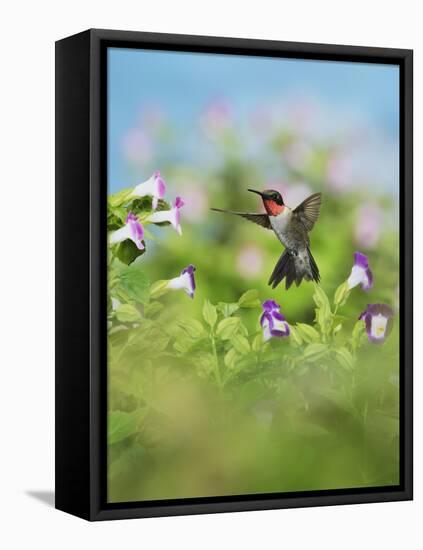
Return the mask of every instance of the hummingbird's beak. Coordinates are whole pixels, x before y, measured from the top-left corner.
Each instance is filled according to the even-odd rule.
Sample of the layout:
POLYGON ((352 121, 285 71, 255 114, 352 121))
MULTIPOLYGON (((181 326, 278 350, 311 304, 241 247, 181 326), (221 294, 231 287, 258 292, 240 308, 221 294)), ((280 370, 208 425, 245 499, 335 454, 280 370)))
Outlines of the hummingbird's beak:
POLYGON ((255 193, 261 196, 263 196, 263 193, 259 191, 251 189, 248 189, 248 191, 255 193))

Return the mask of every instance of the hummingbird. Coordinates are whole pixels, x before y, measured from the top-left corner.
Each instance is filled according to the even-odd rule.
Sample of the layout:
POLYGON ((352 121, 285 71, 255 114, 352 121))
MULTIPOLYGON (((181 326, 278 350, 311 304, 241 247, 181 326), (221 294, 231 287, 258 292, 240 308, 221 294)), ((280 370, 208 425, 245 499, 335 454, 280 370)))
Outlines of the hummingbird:
POLYGON ((284 278, 288 290, 294 281, 298 287, 302 280, 320 282, 319 270, 310 250, 310 244, 309 233, 318 219, 321 203, 321 193, 314 193, 307 198, 298 206, 294 209, 289 208, 284 202, 281 194, 275 190, 258 191, 253 189, 247 190, 261 196, 266 213, 253 213, 241 212, 212 208, 213 211, 233 214, 244 218, 274 232, 276 236, 285 248, 276 265, 270 277, 268 284, 275 289, 284 278))

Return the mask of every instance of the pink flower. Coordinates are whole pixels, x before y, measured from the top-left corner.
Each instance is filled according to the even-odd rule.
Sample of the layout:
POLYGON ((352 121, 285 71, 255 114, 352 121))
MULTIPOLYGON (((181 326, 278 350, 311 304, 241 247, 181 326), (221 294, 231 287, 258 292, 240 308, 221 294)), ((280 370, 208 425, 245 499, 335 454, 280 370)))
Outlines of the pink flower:
POLYGON ((144 232, 143 227, 136 216, 136 215, 131 212, 129 212, 127 216, 125 225, 121 228, 111 233, 109 240, 110 244, 117 244, 124 241, 128 239, 132 240, 139 250, 144 250, 143 240, 144 236, 144 232))
POLYGON ((232 115, 229 103, 224 98, 218 98, 211 101, 206 107, 202 116, 202 123, 205 130, 208 134, 215 135, 220 133, 229 127, 230 127, 232 115))
POLYGON ((327 166, 326 178, 329 186, 333 191, 341 193, 351 186, 352 182, 352 168, 350 160, 345 155, 337 153, 330 157, 327 166))
POLYGON ((157 211, 150 215, 147 219, 148 222, 155 223, 170 222, 179 235, 182 235, 182 230, 180 224, 180 209, 185 205, 184 201, 180 197, 176 197, 173 206, 171 210, 161 211, 157 211))
POLYGON ((312 151, 311 147, 306 141, 302 140, 295 140, 289 144, 283 152, 283 156, 286 162, 292 169, 296 170, 300 170, 304 169, 304 166, 307 165, 311 157, 312 151))
POLYGON ((191 183, 184 184, 178 187, 183 195, 185 204, 187 208, 184 212, 184 217, 189 221, 193 223, 198 223, 203 222, 208 211, 209 204, 207 192, 206 191, 201 183, 189 182, 191 183))
POLYGON ((137 185, 132 191, 131 196, 140 197, 147 196, 149 195, 153 197, 152 204, 153 209, 156 209, 158 204, 158 200, 163 198, 165 194, 166 190, 166 184, 164 180, 161 176, 160 171, 156 170, 153 174, 148 180, 137 185))
POLYGON ((152 156, 152 149, 151 142, 143 130, 139 128, 132 128, 127 132, 122 141, 122 147, 124 156, 131 162, 139 164, 144 164, 150 160, 152 156))
POLYGON ((383 211, 376 205, 368 205, 364 204, 358 209, 354 232, 354 236, 355 240, 360 247, 371 249, 377 245, 381 235, 383 222, 383 211))
POLYGON ((308 184, 301 181, 289 183, 285 181, 279 180, 281 181, 271 181, 266 183, 265 187, 269 189, 274 189, 280 192, 282 195, 286 204, 293 208, 297 206, 312 193, 312 190, 308 184))
POLYGON ((236 261, 236 265, 238 273, 243 277, 247 279, 253 278, 259 274, 262 270, 263 266, 263 253, 257 245, 250 243, 242 247, 237 256, 236 261))

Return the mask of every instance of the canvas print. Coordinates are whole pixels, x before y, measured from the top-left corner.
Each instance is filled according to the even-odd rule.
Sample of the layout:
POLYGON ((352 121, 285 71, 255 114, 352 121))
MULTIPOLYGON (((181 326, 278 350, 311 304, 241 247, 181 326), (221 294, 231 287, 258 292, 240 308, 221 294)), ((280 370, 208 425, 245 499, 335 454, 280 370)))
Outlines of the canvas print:
POLYGON ((107 50, 107 232, 108 236, 107 499, 110 504, 204 497, 285 494, 326 490, 398 486, 399 477, 399 68, 395 65, 116 48, 107 50))

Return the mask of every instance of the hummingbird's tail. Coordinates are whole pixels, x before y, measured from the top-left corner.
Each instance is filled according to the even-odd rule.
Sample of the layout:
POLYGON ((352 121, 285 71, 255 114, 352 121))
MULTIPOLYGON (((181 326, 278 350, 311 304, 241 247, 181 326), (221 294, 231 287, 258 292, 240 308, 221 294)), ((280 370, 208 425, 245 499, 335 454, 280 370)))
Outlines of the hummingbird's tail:
POLYGON ((307 247, 300 251, 296 252, 286 249, 281 256, 274 269, 268 283, 272 288, 276 288, 283 279, 286 278, 286 289, 288 290, 294 281, 298 287, 303 279, 308 280, 320 281, 320 276, 318 268, 309 248, 307 247))

